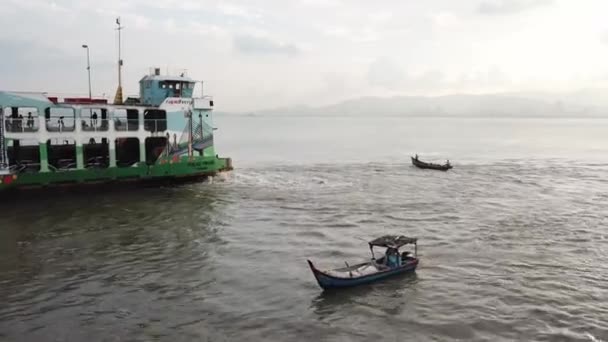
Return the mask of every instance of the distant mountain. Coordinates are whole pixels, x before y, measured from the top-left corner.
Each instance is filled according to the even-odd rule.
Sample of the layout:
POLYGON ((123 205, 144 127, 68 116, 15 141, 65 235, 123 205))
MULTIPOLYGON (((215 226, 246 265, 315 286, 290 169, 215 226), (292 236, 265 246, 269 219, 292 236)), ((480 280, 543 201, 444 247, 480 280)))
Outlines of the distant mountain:
POLYGON ((608 108, 608 89, 602 88, 588 88, 570 92, 523 92, 518 92, 508 93, 508 95, 530 98, 555 103, 565 103, 573 105, 608 108))
POLYGON ((332 105, 317 107, 303 106, 273 109, 237 114, 244 115, 261 115, 352 116, 378 115, 389 116, 462 116, 485 117, 608 117, 608 99, 601 95, 607 93, 582 91, 576 93, 562 94, 540 93, 517 93, 474 95, 459 94, 433 97, 411 96, 383 97, 365 97, 349 100, 332 105))

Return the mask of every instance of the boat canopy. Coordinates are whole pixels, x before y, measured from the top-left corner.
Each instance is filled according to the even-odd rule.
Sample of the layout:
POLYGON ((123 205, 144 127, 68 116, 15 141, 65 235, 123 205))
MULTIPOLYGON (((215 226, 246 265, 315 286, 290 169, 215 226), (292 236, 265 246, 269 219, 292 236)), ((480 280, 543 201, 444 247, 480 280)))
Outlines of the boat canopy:
POLYGON ((404 245, 409 244, 417 244, 417 238, 413 238, 400 235, 386 235, 375 239, 369 242, 370 247, 375 246, 390 248, 399 248, 404 245))

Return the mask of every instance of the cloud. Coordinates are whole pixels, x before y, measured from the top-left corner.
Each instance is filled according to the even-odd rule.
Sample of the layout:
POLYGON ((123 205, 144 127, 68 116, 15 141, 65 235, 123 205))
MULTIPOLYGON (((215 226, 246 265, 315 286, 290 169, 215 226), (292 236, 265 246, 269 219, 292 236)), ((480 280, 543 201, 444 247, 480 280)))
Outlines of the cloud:
POLYGON ((81 0, 4 0, 0 9, 0 49, 4 63, 0 63, 0 88, 39 89, 64 92, 87 90, 86 53, 80 46, 85 43, 91 46, 93 92, 113 93, 116 85, 116 45, 115 17, 120 15, 126 28, 123 33, 124 84, 126 91, 136 93, 141 75, 147 73, 151 65, 186 70, 193 77, 205 77, 206 91, 221 99, 222 109, 253 108, 304 103, 313 97, 329 101, 360 95, 432 95, 471 91, 478 92, 535 87, 548 89, 584 86, 587 78, 570 79, 577 75, 608 75, 608 42, 608 28, 602 15, 608 8, 608 1, 526 0, 455 0, 418 1, 388 0, 377 2, 354 0, 81 0), (271 98, 242 99, 260 86, 252 80, 265 78, 264 89, 257 94, 278 94, 271 98), (162 42, 163 49, 153 49, 151 40, 162 42), (286 89, 284 84, 297 77, 298 83, 286 89))
POLYGON ((344 5, 340 0, 300 0, 299 3, 304 6, 314 7, 319 8, 332 8, 338 7, 344 5))
POLYGON ((356 43, 368 43, 377 41, 382 37, 378 31, 371 27, 365 26, 367 27, 348 28, 340 26, 330 26, 328 27, 320 29, 323 34, 330 37, 340 39, 346 39, 351 42, 356 43))
POLYGON ((301 51, 297 46, 288 43, 278 42, 269 38, 249 35, 236 35, 234 38, 233 43, 236 50, 244 54, 257 55, 282 55, 291 56, 298 55, 301 51))
POLYGON ((64 51, 48 45, 34 41, 26 40, 0 40, 0 51, 3 51, 3 62, 0 71, 6 70, 7 71, 17 68, 27 70, 37 69, 44 70, 50 67, 52 69, 72 67, 73 64, 83 60, 67 54, 64 51), (45 55, 44 63, 40 63, 37 57, 40 51, 44 51, 45 55))
POLYGON ((371 63, 368 70, 367 79, 370 85, 390 89, 400 88, 405 79, 405 74, 401 67, 387 57, 381 57, 371 63))
POLYGON ((228 3, 220 3, 217 7, 218 11, 223 14, 230 17, 236 17, 244 19, 258 19, 262 16, 252 9, 246 7, 228 3))
POLYGON ((446 29, 450 29, 456 27, 461 24, 461 22, 459 18, 455 15, 451 13, 447 12, 442 12, 432 16, 432 20, 434 25, 439 28, 446 29))
POLYGON ((381 24, 389 22, 390 20, 394 18, 394 14, 392 12, 386 11, 381 11, 377 12, 371 13, 369 15, 369 21, 374 24, 381 24))
POLYGON ((387 57, 381 57, 370 64, 367 76, 368 83, 372 86, 381 88, 386 90, 407 91, 435 91, 440 90, 446 86, 445 75, 443 72, 436 70, 429 70, 416 75, 409 75, 404 71, 402 67, 387 57))
POLYGON ((134 24, 135 28, 137 29, 144 30, 150 28, 151 21, 149 18, 139 15, 134 14, 132 17, 134 24))
POLYGON ((527 10, 552 4, 555 0, 484 0, 478 7, 478 12, 482 14, 491 15, 503 15, 512 14, 525 11, 527 10))
POLYGON ((410 85, 420 90, 429 91, 433 91, 442 90, 446 86, 445 75, 444 73, 438 70, 429 70, 418 76, 410 80, 410 85))
MULTIPOLYGON (((3 51, 2 56, 3 63, 0 64, 0 73, 3 77, 0 81, 0 89, 6 90, 47 91, 66 93, 86 93, 86 91, 79 92, 86 89, 86 57, 84 49, 80 48, 75 51, 79 54, 72 54, 57 47, 31 40, 0 40, 0 51, 3 51), (44 62, 39 61, 39 53, 44 50, 44 62)), ((102 75, 109 75, 114 69, 115 63, 97 59, 91 61, 93 72, 93 81, 99 81, 102 75)), ((97 84, 93 84, 94 91, 98 90, 97 84)))
POLYGON ((608 44, 608 31, 607 31, 603 33, 601 37, 601 41, 606 44, 608 44))
POLYGON ((501 89, 509 85, 511 81, 505 73, 497 66, 492 66, 486 69, 473 70, 462 74, 459 79, 454 81, 453 88, 461 87, 465 89, 475 90, 484 89, 488 90, 501 89))

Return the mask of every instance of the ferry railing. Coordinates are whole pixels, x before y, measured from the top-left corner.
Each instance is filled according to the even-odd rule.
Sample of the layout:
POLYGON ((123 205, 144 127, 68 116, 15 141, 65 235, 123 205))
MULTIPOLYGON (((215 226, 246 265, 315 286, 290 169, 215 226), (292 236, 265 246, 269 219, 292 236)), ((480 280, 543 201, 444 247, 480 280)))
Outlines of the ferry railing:
POLYGON ((138 131, 139 127, 139 120, 137 119, 115 118, 113 119, 114 123, 114 129, 117 131, 138 131))
POLYGON ((27 160, 19 160, 16 165, 12 165, 11 167, 13 171, 13 172, 17 173, 38 172, 39 172, 40 168, 41 168, 41 164, 39 161, 27 160))
POLYGON ((56 118, 58 119, 52 118, 54 119, 47 119, 46 124, 47 131, 52 132, 71 132, 75 130, 74 118, 65 119, 61 118, 56 118))
POLYGON ((144 128, 146 131, 155 132, 162 132, 166 130, 167 130, 167 120, 165 119, 144 119, 144 128))
POLYGON ((97 157, 92 157, 87 160, 85 164, 85 168, 101 169, 106 168, 109 166, 109 162, 107 157, 103 156, 95 156, 97 157))
POLYGON ((5 121, 5 128, 6 132, 17 133, 33 132, 37 132, 39 128, 39 121, 37 117, 35 118, 7 118, 5 121))
POLYGON ((77 167, 77 163, 75 159, 67 158, 63 158, 65 159, 58 159, 57 161, 57 165, 55 165, 49 164, 49 168, 54 169, 53 171, 60 171, 65 170, 74 169, 77 167))
POLYGON ((138 159, 126 160, 121 160, 117 159, 116 162, 117 167, 125 168, 127 167, 131 167, 136 164, 140 162, 138 159))
POLYGON ((108 119, 100 119, 102 120, 94 119, 90 119, 88 124, 86 120, 81 120, 81 126, 83 131, 90 132, 108 131, 109 126, 108 119))

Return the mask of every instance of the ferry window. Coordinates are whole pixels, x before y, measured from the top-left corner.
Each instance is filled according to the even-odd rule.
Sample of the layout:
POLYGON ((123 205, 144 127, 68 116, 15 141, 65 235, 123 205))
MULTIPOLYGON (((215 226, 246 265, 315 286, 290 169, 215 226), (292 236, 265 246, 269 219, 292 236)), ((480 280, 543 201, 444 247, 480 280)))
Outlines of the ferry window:
POLYGON ((167 146, 168 141, 166 137, 151 137, 145 139, 146 159, 146 163, 149 165, 153 165, 162 154, 164 152, 168 145, 167 146))
POLYGON ((61 138, 52 138, 47 141, 47 151, 49 168, 53 171, 59 171, 73 169, 77 168, 76 159, 76 145, 74 139, 59 137, 61 138))
POLYGON ((165 110, 153 109, 148 109, 144 111, 144 127, 146 131, 156 132, 165 131, 167 128, 167 116, 165 110))
POLYGON ((73 108, 63 107, 51 107, 45 109, 45 116, 47 131, 52 132, 74 131, 75 125, 75 112, 73 108))
POLYGON ((159 85, 160 88, 165 89, 166 87, 166 86, 165 82, 160 82, 159 85))
POLYGON ((24 139, 14 139, 8 144, 7 153, 10 165, 15 167, 17 172, 21 173, 34 172, 38 172, 40 169, 40 145, 38 140, 24 139))
POLYGON ((130 167, 136 164, 140 161, 140 146, 139 139, 131 137, 132 138, 116 138, 115 143, 116 159, 117 167, 130 167))
POLYGON ((115 109, 113 112, 113 116, 114 126, 116 131, 137 131, 139 128, 139 111, 136 109, 115 109))
POLYGON ((5 107, 4 110, 5 128, 7 132, 34 132, 38 131, 39 125, 39 118, 38 109, 34 107, 5 107))
POLYGON ((108 131, 108 120, 107 109, 103 108, 82 108, 80 118, 81 124, 81 128, 85 131, 108 131))
POLYGON ((107 138, 96 138, 90 137, 87 141, 83 141, 83 151, 84 167, 88 169, 92 169, 107 168, 109 165, 109 146, 107 138))
POLYGON ((151 86, 151 81, 145 81, 145 86, 146 88, 150 88, 151 86))
POLYGON ((175 84, 175 89, 179 90, 180 88, 180 83, 176 83, 178 84, 175 84))
POLYGON ((174 88, 174 84, 170 83, 169 86, 170 89, 173 89, 174 88))

